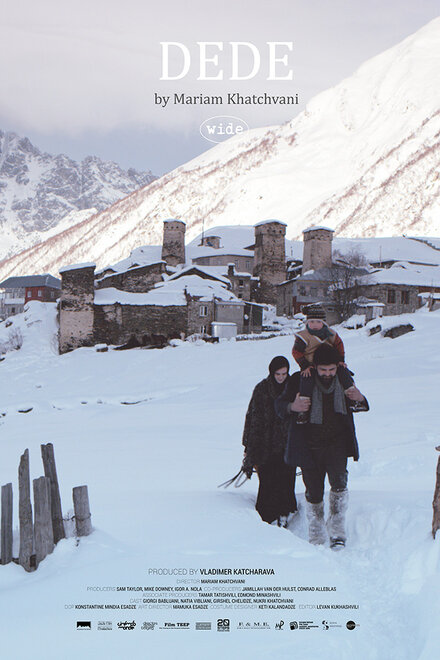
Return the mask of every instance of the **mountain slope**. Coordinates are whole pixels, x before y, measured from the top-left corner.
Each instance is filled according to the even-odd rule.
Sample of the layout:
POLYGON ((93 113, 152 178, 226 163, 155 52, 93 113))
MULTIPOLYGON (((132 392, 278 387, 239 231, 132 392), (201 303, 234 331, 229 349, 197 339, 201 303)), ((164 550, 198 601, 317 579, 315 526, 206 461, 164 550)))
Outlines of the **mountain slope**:
POLYGON ((58 223, 70 213, 87 209, 103 210, 116 201, 136 189, 144 186, 155 178, 150 172, 140 173, 133 169, 124 172, 116 163, 103 161, 96 157, 90 156, 79 162, 61 154, 55 156, 42 152, 32 144, 28 138, 23 138, 14 133, 7 133, 0 131, 0 223, 2 231, 2 242, 0 248, 0 257, 13 253, 47 238, 46 232, 56 229, 58 223))
POLYGON ((440 163, 440 51, 437 45, 440 39, 440 19, 436 19, 398 45, 367 62, 349 78, 314 98, 297 118, 281 126, 252 130, 219 145, 89 219, 14 260, 0 266, 3 277, 13 271, 54 271, 64 263, 94 260, 100 265, 120 260, 138 245, 160 243, 163 220, 172 216, 185 220, 190 239, 201 231, 215 225, 252 224, 265 218, 278 218, 288 224, 287 236, 294 239, 309 224, 325 224, 348 236, 397 235, 404 233, 434 235, 440 232, 440 180, 437 174, 440 163))

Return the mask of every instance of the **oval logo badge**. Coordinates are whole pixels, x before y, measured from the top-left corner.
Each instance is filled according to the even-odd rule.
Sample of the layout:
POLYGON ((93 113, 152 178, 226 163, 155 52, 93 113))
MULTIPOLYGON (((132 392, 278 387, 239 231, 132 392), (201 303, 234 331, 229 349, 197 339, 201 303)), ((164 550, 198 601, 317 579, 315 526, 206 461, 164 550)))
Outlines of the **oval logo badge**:
POLYGON ((237 117, 231 116, 217 116, 204 120, 200 126, 200 135, 210 142, 218 143, 249 130, 249 127, 245 121, 237 117))

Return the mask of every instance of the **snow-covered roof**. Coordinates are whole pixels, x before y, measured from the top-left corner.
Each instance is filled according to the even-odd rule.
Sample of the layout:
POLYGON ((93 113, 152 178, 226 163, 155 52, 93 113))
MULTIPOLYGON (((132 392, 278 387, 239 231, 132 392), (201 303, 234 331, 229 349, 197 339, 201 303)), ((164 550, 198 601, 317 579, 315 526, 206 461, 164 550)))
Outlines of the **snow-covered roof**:
POLYGON ((440 293, 430 292, 422 292, 417 295, 423 299, 427 298, 425 299, 431 298, 435 300, 440 300, 440 293))
POLYGON ((239 299, 222 284, 219 280, 205 279, 196 275, 183 275, 177 278, 173 277, 161 283, 157 283, 154 290, 185 291, 192 296, 199 297, 204 301, 210 301, 214 297, 221 300, 230 301, 239 301, 239 299))
POLYGON ((145 293, 137 293, 122 291, 112 287, 110 288, 97 289, 95 292, 94 303, 97 305, 110 305, 118 303, 122 305, 136 305, 143 306, 147 305, 166 306, 182 306, 186 305, 186 299, 183 290, 175 289, 153 289, 145 293))
POLYGON ((200 266, 196 264, 192 264, 185 267, 175 273, 165 280, 168 281, 178 279, 193 271, 199 272, 206 275, 210 278, 214 278, 220 281, 228 286, 230 282, 228 278, 222 275, 226 272, 227 274, 227 268, 223 267, 218 267, 200 266))
MULTIPOLYGON (((253 250, 246 249, 253 245, 255 241, 255 236, 254 225, 237 225, 235 226, 217 226, 213 227, 199 235, 186 246, 186 257, 188 262, 196 258, 210 256, 223 255, 246 256, 253 257, 254 253, 253 250), (217 249, 212 247, 199 245, 203 236, 215 236, 220 237, 220 243, 221 247, 217 249)), ((285 246, 286 258, 293 258, 297 260, 301 260, 303 251, 303 242, 285 239, 285 246)))
POLYGON ((96 267, 96 264, 93 262, 85 262, 83 263, 79 263, 66 266, 60 269, 59 272, 60 274, 64 272, 79 269, 96 267))
POLYGON ((382 303, 376 300, 368 298, 364 296, 359 296, 359 297, 353 300, 353 301, 357 306, 362 307, 385 307, 384 303, 382 303))
POLYGON ((4 298, 3 301, 5 306, 16 305, 20 305, 25 303, 25 298, 23 297, 19 298, 4 298))
POLYGON ((162 261, 162 246, 144 246, 134 249, 130 254, 130 256, 114 264, 100 270, 97 275, 110 268, 116 273, 122 273, 134 267, 140 267, 153 264, 162 261))
POLYGON ((331 228, 324 226, 311 226, 302 231, 305 233, 312 231, 319 230, 324 230, 332 232, 336 231, 335 230, 331 228))
POLYGON ((346 253, 352 250, 357 251, 363 254, 369 263, 384 263, 390 261, 405 261, 431 265, 440 265, 440 238, 412 238, 407 236, 395 237, 353 238, 347 238, 338 236, 333 238, 333 250, 337 250, 342 253, 346 253), (430 245, 424 242, 425 240, 432 244, 430 245))
POLYGON ((144 267, 155 265, 161 263, 167 263, 163 260, 160 260, 156 261, 152 261, 151 263, 134 266, 134 265, 130 267, 127 269, 117 272, 112 272, 107 274, 100 278, 96 278, 97 281, 102 282, 109 278, 113 277, 116 275, 120 275, 121 273, 130 272, 134 272, 139 269, 146 268, 144 267))
POLYGON ((423 266, 408 264, 406 266, 400 265, 395 265, 387 269, 379 269, 359 279, 360 284, 388 284, 422 286, 440 286, 440 266, 423 266))
POLYGON ((255 227, 260 226, 267 224, 277 223, 278 224, 285 226, 287 226, 287 223, 284 222, 277 219, 266 219, 268 220, 261 221, 257 223, 254 225, 255 227))
POLYGON ((255 235, 253 226, 244 226, 238 225, 236 226, 215 227, 204 232, 191 241, 186 247, 186 256, 187 262, 191 262, 195 258, 210 256, 219 256, 228 255, 253 257, 253 250, 245 249, 254 243, 255 235), (205 245, 199 245, 203 237, 212 236, 214 235, 220 238, 220 247, 216 248, 205 245))
POLYGON ((216 321, 212 321, 212 325, 218 326, 222 326, 229 327, 236 326, 236 323, 230 322, 224 322, 216 321))
POLYGON ((335 273, 329 268, 320 268, 322 269, 311 270, 306 272, 296 279, 298 282, 309 281, 331 281, 335 279, 335 273))

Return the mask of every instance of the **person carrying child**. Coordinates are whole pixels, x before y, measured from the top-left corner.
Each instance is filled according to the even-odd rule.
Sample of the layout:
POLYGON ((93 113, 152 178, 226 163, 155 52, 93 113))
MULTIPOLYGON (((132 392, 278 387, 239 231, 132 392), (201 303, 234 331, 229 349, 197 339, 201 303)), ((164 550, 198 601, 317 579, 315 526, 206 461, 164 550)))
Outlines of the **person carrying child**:
MULTIPOLYGON (((351 389, 354 385, 352 374, 345 362, 345 350, 343 342, 339 335, 327 325, 325 310, 319 305, 309 305, 302 310, 306 315, 306 327, 295 334, 295 340, 292 350, 292 355, 301 369, 300 388, 300 396, 310 399, 312 396, 314 380, 312 376, 314 368, 313 357, 317 347, 324 343, 333 346, 337 351, 340 357, 337 372, 338 378, 348 398, 350 399, 351 389)), ((309 411, 298 413, 297 424, 309 423, 309 411)), ((351 406, 352 411, 357 410, 357 402, 353 400, 351 406)))

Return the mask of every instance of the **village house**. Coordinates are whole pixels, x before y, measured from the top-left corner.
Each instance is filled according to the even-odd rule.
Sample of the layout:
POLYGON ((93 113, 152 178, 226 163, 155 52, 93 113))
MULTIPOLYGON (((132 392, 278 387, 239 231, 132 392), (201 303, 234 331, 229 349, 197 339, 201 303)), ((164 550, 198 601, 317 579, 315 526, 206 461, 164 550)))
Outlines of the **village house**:
POLYGON ((427 266, 411 264, 407 262, 397 262, 389 268, 374 270, 367 275, 359 278, 357 288, 361 295, 373 298, 384 305, 383 311, 384 315, 394 315, 409 312, 413 312, 421 305, 422 301, 419 294, 440 294, 440 266, 427 266))
POLYGON ((0 283, 0 317, 4 319, 22 312, 26 303, 35 300, 42 302, 56 302, 60 295, 61 291, 61 281, 49 274, 42 275, 22 276, 12 276, 0 283))

